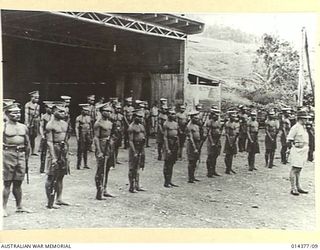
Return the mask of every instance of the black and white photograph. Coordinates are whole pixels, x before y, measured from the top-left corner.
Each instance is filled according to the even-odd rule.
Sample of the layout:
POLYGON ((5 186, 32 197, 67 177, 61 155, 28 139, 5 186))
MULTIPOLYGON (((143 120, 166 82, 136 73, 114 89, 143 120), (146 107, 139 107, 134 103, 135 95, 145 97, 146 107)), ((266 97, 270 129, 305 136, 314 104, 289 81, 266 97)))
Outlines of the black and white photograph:
POLYGON ((41 11, 1 9, 2 76, 3 80, 3 145, 2 152, 3 208, 3 230, 114 228, 169 228, 262 229, 316 231, 315 140, 315 104, 317 28, 317 16, 313 13, 189 13, 74 11, 41 11))

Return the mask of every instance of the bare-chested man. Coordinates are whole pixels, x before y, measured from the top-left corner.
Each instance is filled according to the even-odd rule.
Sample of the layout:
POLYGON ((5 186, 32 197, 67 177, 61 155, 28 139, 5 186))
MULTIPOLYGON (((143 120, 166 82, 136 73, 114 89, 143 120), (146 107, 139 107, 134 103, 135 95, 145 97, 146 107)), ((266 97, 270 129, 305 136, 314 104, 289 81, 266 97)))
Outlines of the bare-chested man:
POLYGON ((181 161, 182 157, 183 149, 185 143, 186 137, 186 130, 188 119, 188 117, 185 111, 186 109, 187 108, 183 105, 181 105, 179 109, 179 111, 176 116, 177 116, 177 120, 179 127, 179 134, 178 132, 179 140, 179 144, 180 142, 179 149, 178 157, 181 161))
POLYGON ((33 91, 28 94, 31 96, 31 100, 25 104, 25 124, 28 128, 29 135, 32 155, 38 155, 35 151, 35 140, 38 134, 39 125, 40 119, 40 105, 38 104, 39 100, 39 91, 33 91))
POLYGON ((44 173, 45 171, 45 166, 47 153, 48 149, 47 142, 46 130, 46 126, 51 119, 52 117, 52 111, 53 103, 49 101, 44 101, 43 103, 45 104, 46 112, 47 113, 42 114, 40 120, 40 124, 39 131, 41 136, 40 149, 41 154, 40 155, 40 173, 44 173))
POLYGON ((207 176, 208 178, 212 178, 214 176, 220 176, 216 171, 216 165, 217 159, 221 152, 221 127, 219 118, 220 110, 213 108, 211 108, 210 112, 212 113, 211 114, 208 121, 206 122, 206 126, 208 135, 207 148, 207 159, 206 163, 207 167, 207 176))
POLYGON ((107 192, 108 173, 110 169, 113 165, 114 160, 113 158, 114 156, 112 150, 113 137, 114 133, 114 126, 111 120, 112 108, 106 103, 98 107, 102 116, 100 120, 96 121, 94 125, 94 142, 96 150, 95 152, 97 163, 97 169, 95 177, 95 181, 97 190, 96 197, 97 200, 105 200, 102 196, 107 197, 114 197, 107 192))
POLYGON ((158 160, 162 160, 163 145, 164 143, 163 139, 164 137, 163 125, 164 123, 167 119, 168 106, 164 105, 160 107, 162 108, 161 109, 158 118, 158 125, 156 143, 157 141, 158 159, 158 160))
POLYGON ((199 112, 197 111, 192 111, 188 114, 191 118, 191 120, 187 126, 187 130, 186 130, 188 140, 187 141, 187 146, 188 168, 188 183, 194 183, 195 181, 199 181, 199 180, 195 178, 195 176, 196 164, 199 158, 199 151, 201 138, 200 134, 199 117, 199 112))
POLYGON ((24 179, 25 174, 26 170, 25 160, 28 160, 29 154, 29 142, 28 131, 27 127, 23 123, 19 123, 21 116, 21 111, 17 103, 12 103, 12 104, 5 106, 4 109, 7 119, 8 119, 4 125, 3 138, 3 179, 4 183, 3 196, 3 216, 6 217, 8 216, 7 210, 7 204, 10 192, 11 186, 13 184, 13 188, 12 192, 16 200, 16 212, 30 212, 30 211, 22 207, 22 191, 21 186, 24 179))
POLYGON ((280 150, 281 156, 281 163, 283 164, 287 164, 287 160, 286 153, 288 149, 287 144, 287 136, 290 130, 291 126, 290 119, 289 121, 290 113, 290 108, 283 108, 282 110, 283 114, 281 117, 280 124, 281 138, 280 136, 281 146, 281 152, 280 150))
MULTIPOLYGON (((90 95, 88 96, 87 97, 87 102, 89 105, 89 109, 90 109, 89 113, 91 120, 91 125, 93 128, 95 123, 100 117, 98 116, 97 109, 97 108, 95 104, 95 95, 90 95)), ((91 139, 91 144, 89 150, 91 152, 93 152, 93 136, 91 139)))
POLYGON ((48 200, 47 208, 51 209, 54 208, 60 208, 56 206, 54 204, 55 195, 57 196, 56 203, 57 206, 66 205, 64 206, 70 205, 62 200, 63 182, 63 178, 69 172, 68 151, 68 124, 65 120, 65 110, 64 103, 56 102, 53 106, 53 117, 48 123, 46 127, 47 139, 47 143, 49 151, 48 161, 47 178, 45 187, 48 200))
POLYGON ((277 141, 276 143, 277 136, 279 129, 279 124, 277 120, 276 122, 274 111, 270 111, 268 114, 268 119, 266 122, 265 129, 266 133, 265 140, 265 150, 266 148, 265 155, 265 159, 266 167, 271 168, 273 167, 273 163, 276 147, 277 149, 277 141))
POLYGON ((258 139, 259 125, 257 121, 256 120, 257 115, 256 111, 251 111, 250 115, 250 119, 247 123, 247 136, 248 140, 246 149, 248 153, 248 161, 249 171, 258 170, 255 166, 255 155, 256 153, 260 153, 260 149, 258 139))
POLYGON ((176 113, 173 109, 168 112, 168 120, 164 123, 163 127, 164 133, 164 167, 163 171, 165 180, 164 187, 168 188, 173 187, 177 187, 177 185, 173 184, 172 181, 173 167, 177 159, 179 151, 179 147, 180 143, 179 142, 178 132, 179 128, 178 123, 175 121, 176 117, 176 113))
POLYGON ((124 118, 124 147, 126 150, 129 146, 129 140, 128 129, 133 120, 133 113, 135 109, 134 109, 132 101, 132 97, 130 97, 125 99, 126 103, 124 107, 123 106, 124 118))
POLYGON ((129 146, 130 144, 129 153, 129 175, 128 173, 129 181, 129 192, 134 193, 138 191, 146 191, 140 186, 139 177, 140 177, 139 170, 144 168, 145 160, 145 129, 143 123, 144 115, 142 111, 135 112, 134 121, 130 125, 128 130, 129 136, 129 146))
POLYGON ((233 158, 237 153, 237 147, 238 127, 236 121, 237 116, 236 111, 232 110, 228 111, 230 119, 225 125, 225 135, 226 137, 224 150, 225 156, 225 161, 226 169, 225 173, 227 174, 236 173, 232 168, 233 158))
POLYGON ((114 145, 115 163, 117 164, 121 164, 121 163, 118 159, 119 148, 121 147, 122 143, 123 134, 124 130, 124 117, 121 112, 121 108, 122 108, 120 103, 117 103, 115 106, 115 112, 113 116, 114 117, 115 133, 114 139, 115 137, 114 145))

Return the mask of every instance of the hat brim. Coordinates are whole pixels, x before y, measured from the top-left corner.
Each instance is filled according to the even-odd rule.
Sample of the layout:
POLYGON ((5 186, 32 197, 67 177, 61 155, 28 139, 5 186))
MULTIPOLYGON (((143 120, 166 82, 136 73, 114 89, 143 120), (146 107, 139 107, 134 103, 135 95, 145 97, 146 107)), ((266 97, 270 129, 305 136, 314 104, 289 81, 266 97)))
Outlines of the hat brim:
POLYGON ((297 116, 297 119, 301 118, 300 119, 302 118, 303 119, 309 119, 313 117, 306 115, 308 116, 297 116))

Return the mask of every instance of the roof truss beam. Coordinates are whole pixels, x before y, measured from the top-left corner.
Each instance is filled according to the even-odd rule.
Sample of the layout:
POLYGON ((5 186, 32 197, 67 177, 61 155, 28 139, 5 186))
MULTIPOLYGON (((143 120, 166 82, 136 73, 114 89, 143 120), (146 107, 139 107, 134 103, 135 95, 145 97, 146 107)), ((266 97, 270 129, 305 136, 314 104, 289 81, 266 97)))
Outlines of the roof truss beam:
POLYGON ((10 26, 6 25, 3 31, 3 35, 13 37, 25 39, 29 40, 34 41, 44 42, 53 44, 81 48, 94 49, 108 51, 113 51, 113 46, 109 45, 87 40, 65 35, 60 35, 49 33, 45 33, 41 31, 30 29, 21 29, 20 27, 10 26))
POLYGON ((176 18, 172 18, 168 20, 161 23, 164 25, 178 24, 179 20, 176 18))
POLYGON ((95 12, 49 12, 54 14, 83 21, 120 29, 133 32, 163 37, 172 38, 181 40, 185 40, 188 36, 184 33, 158 25, 152 23, 148 23, 144 21, 135 20, 130 18, 115 14, 95 12))

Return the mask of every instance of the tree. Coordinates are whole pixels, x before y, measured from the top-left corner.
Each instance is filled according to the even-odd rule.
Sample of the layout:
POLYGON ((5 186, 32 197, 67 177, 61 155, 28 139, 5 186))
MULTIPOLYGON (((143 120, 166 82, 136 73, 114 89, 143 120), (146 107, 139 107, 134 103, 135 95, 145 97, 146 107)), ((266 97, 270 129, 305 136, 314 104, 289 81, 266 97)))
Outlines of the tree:
POLYGON ((253 63, 254 72, 253 72, 256 84, 255 89, 264 93, 272 95, 272 94, 276 94, 277 98, 279 96, 282 101, 291 105, 294 99, 294 94, 298 83, 299 61, 299 55, 297 51, 293 49, 289 42, 280 40, 280 39, 272 35, 264 34, 262 38, 262 44, 256 52, 256 58, 253 63))

